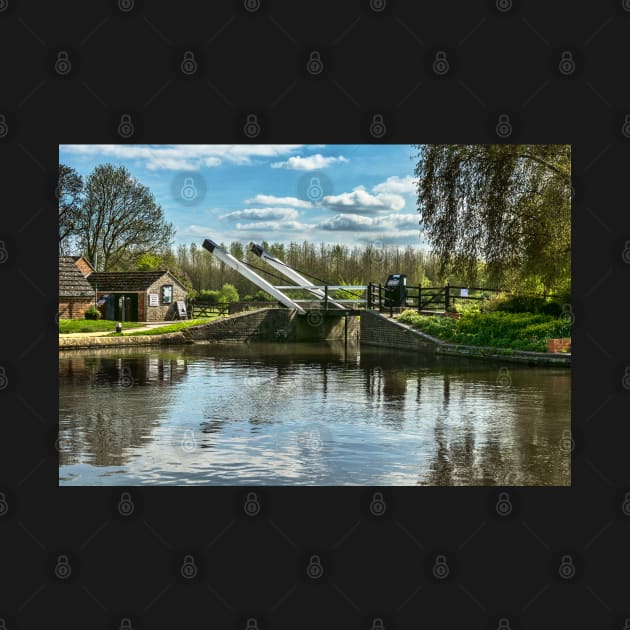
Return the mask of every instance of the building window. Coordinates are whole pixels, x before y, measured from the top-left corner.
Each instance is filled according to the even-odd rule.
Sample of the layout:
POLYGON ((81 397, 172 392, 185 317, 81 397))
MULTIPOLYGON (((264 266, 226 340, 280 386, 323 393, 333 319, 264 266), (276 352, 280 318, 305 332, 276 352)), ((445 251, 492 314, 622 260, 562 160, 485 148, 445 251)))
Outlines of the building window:
POLYGON ((161 287, 162 301, 163 304, 171 304, 173 300, 173 285, 164 285, 161 287))

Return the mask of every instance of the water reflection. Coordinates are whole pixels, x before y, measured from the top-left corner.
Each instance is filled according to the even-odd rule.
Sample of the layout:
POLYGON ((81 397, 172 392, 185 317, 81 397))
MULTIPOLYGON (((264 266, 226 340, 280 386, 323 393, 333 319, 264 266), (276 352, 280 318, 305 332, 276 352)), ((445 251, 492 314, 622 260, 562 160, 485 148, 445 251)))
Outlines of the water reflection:
POLYGON ((60 433, 65 447, 60 454, 61 484, 120 484, 169 483, 173 484, 454 485, 569 485, 571 454, 561 448, 563 433, 570 428, 570 371, 558 369, 510 368, 511 386, 502 386, 496 376, 500 366, 481 362, 431 357, 406 353, 321 343, 307 344, 196 345, 169 349, 121 349, 61 352, 59 363, 60 401, 60 433))

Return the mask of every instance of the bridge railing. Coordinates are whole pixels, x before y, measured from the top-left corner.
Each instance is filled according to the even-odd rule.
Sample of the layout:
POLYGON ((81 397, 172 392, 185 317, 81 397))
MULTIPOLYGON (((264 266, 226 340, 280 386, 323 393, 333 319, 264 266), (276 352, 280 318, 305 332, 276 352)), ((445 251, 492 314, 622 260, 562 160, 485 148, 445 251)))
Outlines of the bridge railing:
MULTIPOLYGON (((411 308, 421 311, 447 311, 455 304, 456 300, 488 300, 491 294, 503 291, 499 289, 483 287, 468 287, 447 284, 443 286, 435 287, 416 286, 410 285, 406 286, 406 296, 404 304, 396 303, 397 288, 391 289, 380 283, 369 283, 365 285, 282 285, 274 287, 285 292, 311 290, 322 290, 324 294, 322 301, 325 309, 329 308, 329 300, 342 304, 352 304, 356 308, 364 308, 371 310, 388 311, 393 315, 394 309, 411 308)), ((316 301, 317 296, 305 299, 293 299, 298 303, 306 303, 316 301)))

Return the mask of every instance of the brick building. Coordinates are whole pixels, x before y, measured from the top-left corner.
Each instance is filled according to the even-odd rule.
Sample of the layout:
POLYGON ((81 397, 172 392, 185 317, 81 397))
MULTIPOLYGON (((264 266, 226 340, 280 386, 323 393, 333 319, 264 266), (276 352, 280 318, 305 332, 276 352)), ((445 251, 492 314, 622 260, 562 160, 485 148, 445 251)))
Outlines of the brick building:
POLYGON ((169 270, 158 270, 156 271, 121 272, 91 272, 87 279, 92 288, 92 292, 96 291, 100 310, 104 319, 123 321, 164 321, 178 318, 178 302, 186 304, 187 288, 169 270))
POLYGON ((90 274, 95 270, 85 258, 78 256, 59 256, 59 319, 83 319, 85 310, 95 305, 95 292, 90 283, 86 280, 86 276, 90 274))

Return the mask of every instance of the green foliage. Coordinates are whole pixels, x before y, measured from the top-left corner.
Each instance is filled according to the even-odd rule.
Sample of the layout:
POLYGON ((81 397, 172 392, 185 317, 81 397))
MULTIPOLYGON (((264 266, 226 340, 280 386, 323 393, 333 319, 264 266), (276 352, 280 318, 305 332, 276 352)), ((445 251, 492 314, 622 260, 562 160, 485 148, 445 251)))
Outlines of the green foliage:
POLYGON ((239 299, 239 294, 236 288, 233 284, 225 283, 222 287, 219 293, 220 297, 219 301, 224 302, 238 302, 240 298, 239 299))
POLYGON ((117 321, 105 320, 69 320, 61 319, 59 322, 59 334, 61 334, 113 331, 116 326, 117 321))
POLYGON ((418 178, 418 206, 424 233, 440 262, 440 271, 450 274, 462 274, 471 284, 473 277, 479 274, 479 263, 483 260, 488 280, 491 284, 535 292, 550 288, 561 289, 570 286, 571 230, 571 157, 569 145, 418 145, 419 153, 415 173, 418 178))
MULTIPOLYGON (((189 327, 209 322, 221 316, 218 315, 212 315, 214 316, 203 318, 199 318, 191 320, 187 320, 145 330, 141 330, 128 333, 123 333, 122 336, 145 336, 156 335, 180 331, 189 327)), ((113 332, 111 336, 115 336, 118 334, 113 332)))
POLYGON ((239 302, 239 294, 233 284, 225 283, 220 290, 209 290, 205 289, 194 292, 194 299, 201 302, 217 303, 220 302, 239 302))
POLYGON ((77 241, 80 249, 91 262, 98 258, 98 271, 131 270, 143 253, 164 251, 170 248, 174 234, 174 226, 166 221, 163 209, 156 201, 152 192, 132 176, 124 166, 115 167, 111 164, 98 164, 85 180, 84 194, 74 220, 71 236, 77 241))
POLYGON ((543 314, 498 312, 492 313, 471 313, 463 314, 460 320, 436 316, 424 316, 412 310, 405 310, 398 319, 413 326, 426 333, 447 341, 467 345, 483 346, 545 352, 548 339, 570 337, 571 333, 570 323, 563 319, 543 314))
POLYGON ((98 320, 101 318, 101 314, 99 310, 95 307, 90 307, 84 311, 84 316, 86 320, 98 320))
POLYGON ((541 314, 558 317, 563 313, 563 305, 571 302, 563 302, 556 298, 547 298, 536 296, 526 296, 518 295, 514 296, 502 293, 491 299, 486 305, 485 312, 529 313, 541 314))

